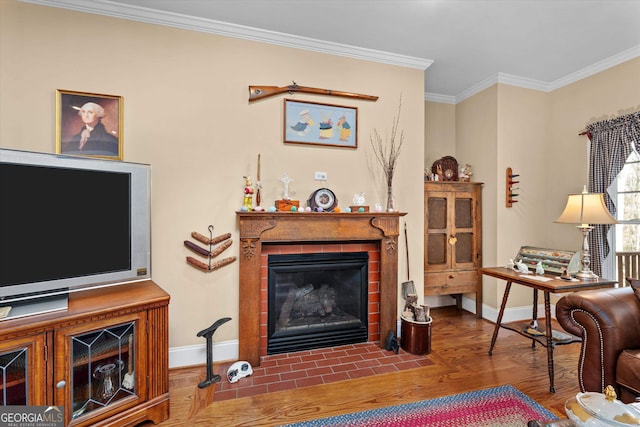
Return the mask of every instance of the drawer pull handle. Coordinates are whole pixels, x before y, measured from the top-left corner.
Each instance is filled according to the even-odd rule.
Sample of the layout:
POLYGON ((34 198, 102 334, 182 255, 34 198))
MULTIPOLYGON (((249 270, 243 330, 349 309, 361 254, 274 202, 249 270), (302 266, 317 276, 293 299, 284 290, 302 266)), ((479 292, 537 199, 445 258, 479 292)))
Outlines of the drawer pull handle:
POLYGON ((449 275, 450 280, 451 279, 454 279, 456 277, 453 275, 449 275))
POLYGON ((61 389, 65 387, 66 386, 66 382, 65 380, 61 380, 56 384, 56 388, 59 389, 61 389))

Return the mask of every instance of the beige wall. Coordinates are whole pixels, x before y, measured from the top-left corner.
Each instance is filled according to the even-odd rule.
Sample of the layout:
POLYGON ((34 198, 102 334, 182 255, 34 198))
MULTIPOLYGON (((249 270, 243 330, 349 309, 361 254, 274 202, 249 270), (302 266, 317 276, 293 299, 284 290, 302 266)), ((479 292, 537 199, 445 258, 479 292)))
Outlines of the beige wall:
MULTIPOLYGON (((545 176, 546 170, 544 146, 547 128, 546 115, 547 93, 502 84, 498 86, 498 138, 496 179, 497 197, 495 203, 497 227, 497 235, 495 251, 488 249, 486 265, 505 265, 509 259, 514 257, 522 245, 545 247, 546 231, 549 225, 544 223, 544 217, 539 214, 539 207, 545 206, 548 189, 540 185, 540 178, 545 176), (511 167, 514 174, 519 174, 517 187, 518 201, 510 208, 506 207, 506 167, 511 167)), ((531 292, 529 288, 519 289, 515 287, 509 299, 509 306, 523 306, 531 302, 531 292)), ((503 293, 504 281, 499 281, 496 296, 496 307, 503 293)), ((488 283, 493 282, 487 278, 488 283)))
POLYGON ((425 168, 430 174, 432 164, 437 160, 448 155, 455 156, 456 144, 455 124, 456 116, 456 106, 452 104, 433 102, 425 102, 425 168))
POLYGON ((545 222, 549 227, 546 237, 547 243, 550 247, 567 248, 580 248, 582 241, 582 234, 571 225, 552 223, 560 214, 566 203, 566 194, 580 192, 587 183, 588 175, 587 165, 589 142, 588 137, 577 135, 589 123, 599 121, 640 110, 640 58, 636 58, 597 74, 549 93, 548 128, 545 160, 547 171, 545 178, 545 186, 555 190, 550 192, 544 215, 545 222))
MULTIPOLYGON (((501 84, 495 85, 457 104, 455 110, 455 129, 450 128, 450 121, 426 120, 434 126, 447 126, 447 129, 428 129, 425 140, 425 153, 429 153, 437 143, 430 135, 455 135, 455 154, 460 163, 470 162, 473 167, 473 180, 483 182, 483 262, 485 266, 502 265, 515 256, 521 245, 529 245, 580 251, 582 236, 573 226, 553 223, 565 206, 567 194, 581 191, 587 180, 588 138, 577 135, 588 123, 640 110, 640 57, 547 93, 501 84), (511 167, 519 177, 519 201, 511 208, 506 208, 506 167, 511 167)), ((484 277, 484 303, 490 307, 497 308, 502 297, 505 283, 484 277)), ((531 290, 516 286, 511 293, 508 305, 512 307, 523 306, 531 302, 531 290)), ((438 111, 438 107, 427 102, 427 111, 438 111)))
MULTIPOLYGON (((422 290, 422 232, 424 140, 424 71, 417 70, 101 16, 3 0, 0 5, 0 147, 45 152, 55 152, 55 89, 124 96, 124 161, 151 163, 153 176, 152 223, 152 276, 170 295, 170 347, 204 344, 195 334, 223 316, 234 319, 216 333, 217 342, 237 339, 239 310, 238 262, 212 273, 202 273, 184 262, 189 253, 182 244, 194 230, 206 234, 208 224, 214 225, 216 233, 232 232, 234 244, 224 255, 239 255, 236 212, 242 204, 244 175, 256 173, 258 153, 262 155, 263 206, 280 197, 283 187, 279 179, 286 173, 294 180, 290 188, 293 196, 304 202, 313 190, 325 186, 334 190, 342 206, 348 206, 356 193, 365 192, 368 204, 384 203, 385 185, 379 180, 380 168, 372 164, 369 136, 373 128, 388 134, 402 94, 401 126, 406 138, 394 182, 396 199, 413 238, 409 238, 413 278, 422 290), (297 99, 358 107, 359 117, 358 150, 288 145, 282 143, 283 96, 248 104, 248 85, 287 85, 292 79, 302 85, 380 96, 377 102, 296 94, 297 99), (313 171, 327 171, 329 180, 324 184, 313 180, 313 171)), ((406 261, 400 250, 399 280, 405 280, 406 261)))
MULTIPOLYGON (((497 94, 497 87, 493 86, 469 98, 456 104, 456 142, 457 160, 462 164, 469 163, 472 167, 472 181, 483 182, 482 198, 483 242, 483 265, 496 265, 492 254, 496 244, 497 220, 495 213, 496 193, 499 189, 496 185, 498 147, 497 142, 497 94)), ((495 286, 484 286, 483 301, 490 306, 495 306, 495 286)))

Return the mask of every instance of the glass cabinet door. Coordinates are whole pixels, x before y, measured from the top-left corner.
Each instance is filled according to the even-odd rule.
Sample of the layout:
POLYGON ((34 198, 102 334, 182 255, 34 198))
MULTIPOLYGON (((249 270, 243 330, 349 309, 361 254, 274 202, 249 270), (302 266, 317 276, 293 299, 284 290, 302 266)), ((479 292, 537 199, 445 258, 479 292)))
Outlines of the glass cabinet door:
POLYGON ((122 399, 136 394, 134 376, 135 356, 134 352, 135 332, 135 322, 127 323, 71 337, 71 359, 72 367, 71 374, 73 418, 103 407, 122 399))
POLYGON ((0 354, 0 401, 3 406, 12 405, 29 405, 28 392, 28 385, 29 387, 27 364, 28 360, 28 349, 25 347, 8 353, 0 354))
POLYGON ((137 312, 119 316, 98 318, 57 329, 54 334, 55 357, 53 369, 54 405, 64 406, 66 426, 89 426, 139 404, 147 397, 146 376, 136 371, 144 368, 139 349, 146 347, 146 312, 137 312))
POLYGON ((0 343, 0 406, 17 405, 44 405, 46 398, 46 377, 44 376, 46 360, 45 334, 38 334, 33 336, 26 337, 6 342, 0 343))
POLYGON ((473 193, 461 192, 452 195, 455 205, 455 211, 454 228, 451 233, 455 236, 455 254, 453 268, 476 268, 474 256, 477 250, 475 246, 476 241, 475 236, 474 219, 476 214, 473 193))
POLYGON ((425 197, 425 259, 424 268, 426 272, 462 269, 472 269, 477 267, 477 260, 475 254, 478 252, 476 234, 478 232, 476 223, 477 211, 477 205, 474 193, 465 191, 428 191, 425 197))
POLYGON ((425 215, 427 216, 426 225, 426 236, 427 244, 425 250, 425 270, 428 271, 436 269, 439 270, 450 268, 449 229, 449 193, 432 192, 428 197, 426 201, 425 215))

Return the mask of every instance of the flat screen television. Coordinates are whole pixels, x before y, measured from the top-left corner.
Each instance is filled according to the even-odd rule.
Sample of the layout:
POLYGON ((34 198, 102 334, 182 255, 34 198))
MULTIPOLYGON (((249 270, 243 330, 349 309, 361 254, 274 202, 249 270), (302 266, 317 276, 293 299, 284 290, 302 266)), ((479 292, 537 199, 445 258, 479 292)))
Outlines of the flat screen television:
POLYGON ((0 306, 12 306, 9 318, 65 308, 67 293, 95 287, 122 284, 151 278, 151 252, 150 199, 151 169, 150 165, 84 157, 66 156, 5 149, 0 149, 0 306))

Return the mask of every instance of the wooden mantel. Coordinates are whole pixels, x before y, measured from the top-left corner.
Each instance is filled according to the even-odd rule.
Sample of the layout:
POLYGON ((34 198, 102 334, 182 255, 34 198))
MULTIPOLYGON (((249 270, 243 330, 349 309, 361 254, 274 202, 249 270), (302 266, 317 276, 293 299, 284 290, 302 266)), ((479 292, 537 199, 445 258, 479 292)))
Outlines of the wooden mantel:
POLYGON ((380 344, 382 348, 388 332, 397 329, 398 262, 398 250, 399 218, 407 213, 330 213, 304 212, 237 212, 240 230, 239 289, 240 300, 239 333, 239 360, 245 360, 256 366, 260 366, 260 323, 259 318, 261 298, 260 293, 260 261, 263 243, 380 241, 380 344))

